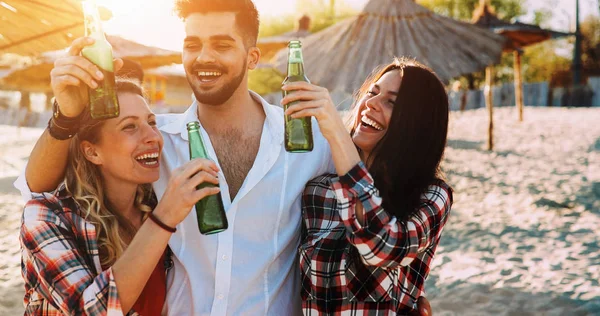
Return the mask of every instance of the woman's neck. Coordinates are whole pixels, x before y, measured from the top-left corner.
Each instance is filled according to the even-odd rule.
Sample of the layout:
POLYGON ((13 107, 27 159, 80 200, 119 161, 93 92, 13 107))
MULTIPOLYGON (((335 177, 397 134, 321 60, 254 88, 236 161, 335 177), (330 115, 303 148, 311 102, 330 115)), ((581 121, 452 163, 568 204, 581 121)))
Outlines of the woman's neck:
POLYGON ((129 221, 134 227, 139 228, 142 219, 140 210, 135 207, 135 197, 136 199, 138 185, 124 182, 119 180, 113 179, 110 180, 105 177, 105 193, 108 200, 115 209, 114 211, 118 213, 129 221))
POLYGON ((370 166, 369 157, 370 153, 360 150, 359 153, 361 161, 362 161, 368 169, 370 166))

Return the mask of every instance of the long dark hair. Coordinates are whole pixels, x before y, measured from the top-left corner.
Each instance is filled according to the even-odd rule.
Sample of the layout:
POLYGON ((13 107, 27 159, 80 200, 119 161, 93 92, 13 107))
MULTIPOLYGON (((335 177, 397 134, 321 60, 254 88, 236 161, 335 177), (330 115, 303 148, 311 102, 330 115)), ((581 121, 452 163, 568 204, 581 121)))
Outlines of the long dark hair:
MULTIPOLYGON (((446 145, 449 113, 448 98, 443 84, 431 69, 413 60, 405 59, 396 59, 391 63, 375 70, 358 92, 357 99, 365 95, 372 85, 387 72, 399 70, 402 78, 387 132, 377 144, 367 159, 367 165, 383 200, 383 207, 399 219, 406 221, 417 209, 420 203, 420 196, 436 179, 444 179, 440 167, 446 145)), ((358 113, 359 101, 354 106, 350 123, 353 136, 360 114, 358 113)))

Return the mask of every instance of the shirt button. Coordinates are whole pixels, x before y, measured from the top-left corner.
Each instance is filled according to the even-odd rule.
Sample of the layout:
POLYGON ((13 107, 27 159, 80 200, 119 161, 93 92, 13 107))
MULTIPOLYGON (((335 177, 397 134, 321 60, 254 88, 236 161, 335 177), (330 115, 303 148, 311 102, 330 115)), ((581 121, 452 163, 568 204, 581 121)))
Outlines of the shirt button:
POLYGON ((223 261, 225 261, 229 258, 228 257, 227 255, 223 255, 222 258, 223 261))
POLYGON ((222 300, 224 297, 224 295, 222 294, 218 294, 217 298, 218 296, 218 299, 222 300))

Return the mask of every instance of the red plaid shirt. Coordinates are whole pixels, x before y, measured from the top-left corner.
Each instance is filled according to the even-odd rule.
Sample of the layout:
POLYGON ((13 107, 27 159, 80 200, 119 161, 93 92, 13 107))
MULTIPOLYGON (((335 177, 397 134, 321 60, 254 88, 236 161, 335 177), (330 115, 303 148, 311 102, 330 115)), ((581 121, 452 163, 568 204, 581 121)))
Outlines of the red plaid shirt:
MULTIPOLYGON (((108 269, 103 271, 100 264, 95 226, 83 218, 74 200, 63 190, 58 190, 53 194, 34 194, 33 199, 26 204, 23 215, 20 236, 22 252, 22 274, 25 281, 25 315, 123 315, 112 270, 108 269)), ((127 315, 138 315, 132 311, 127 315)))
POLYGON ((399 221, 382 208, 382 201, 371 176, 362 162, 341 178, 334 175, 322 176, 312 180, 306 187, 303 197, 303 240, 299 250, 302 279, 303 310, 305 315, 404 315, 416 308, 416 300, 424 294, 424 282, 429 272, 429 268, 452 204, 452 189, 442 181, 435 181, 422 196, 419 210, 406 222, 399 221), (355 214, 355 206, 360 201, 363 205, 365 226, 359 223, 355 214), (355 258, 362 258, 361 262, 356 262, 355 258))

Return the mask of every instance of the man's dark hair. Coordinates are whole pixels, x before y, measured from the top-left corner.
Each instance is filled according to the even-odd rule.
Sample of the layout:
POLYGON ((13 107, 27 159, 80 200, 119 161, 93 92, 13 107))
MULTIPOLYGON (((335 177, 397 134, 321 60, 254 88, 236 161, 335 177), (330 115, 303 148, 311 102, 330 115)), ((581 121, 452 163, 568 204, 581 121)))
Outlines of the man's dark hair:
POLYGON ((259 29, 259 25, 260 21, 259 14, 252 0, 176 0, 174 10, 181 19, 185 20, 190 14, 197 13, 205 14, 208 13, 233 12, 236 14, 236 24, 243 35, 246 48, 256 46, 259 29))
POLYGON ((135 79, 139 80, 139 83, 142 84, 144 79, 144 71, 140 63, 129 59, 123 59, 123 64, 122 68, 115 74, 119 77, 131 79, 135 79))

